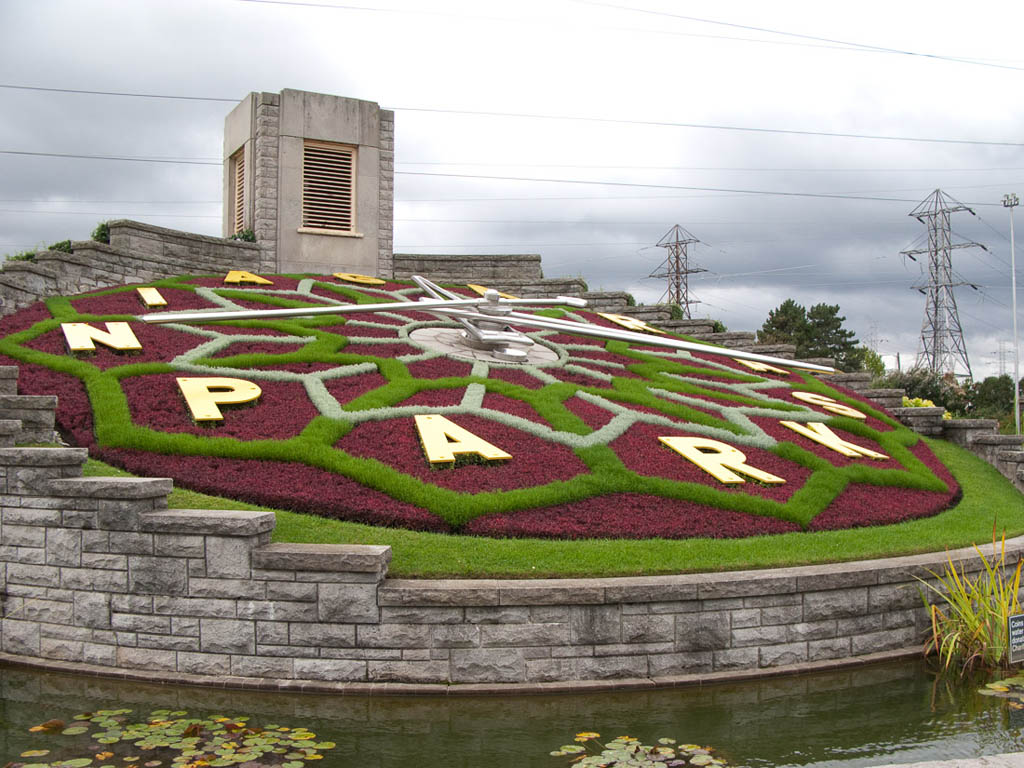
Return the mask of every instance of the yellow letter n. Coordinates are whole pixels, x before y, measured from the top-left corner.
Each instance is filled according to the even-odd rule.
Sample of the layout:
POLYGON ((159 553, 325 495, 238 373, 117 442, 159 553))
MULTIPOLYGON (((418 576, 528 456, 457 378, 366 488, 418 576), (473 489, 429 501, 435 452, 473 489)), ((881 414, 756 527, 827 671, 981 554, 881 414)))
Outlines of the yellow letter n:
POLYGON ((746 464, 746 456, 740 450, 726 443, 708 438, 673 436, 660 436, 660 441, 725 484, 738 484, 746 482, 742 475, 767 484, 784 484, 784 479, 746 464))
POLYGON ((476 454, 487 460, 512 459, 511 455, 454 423, 442 415, 415 415, 415 423, 426 457, 431 464, 455 462, 456 455, 476 454))
POLYGON ((96 342, 116 350, 126 351, 133 350, 141 350, 142 346, 131 329, 127 322, 106 322, 106 331, 93 327, 86 323, 62 323, 61 328, 64 334, 69 349, 73 352, 94 351, 96 342))

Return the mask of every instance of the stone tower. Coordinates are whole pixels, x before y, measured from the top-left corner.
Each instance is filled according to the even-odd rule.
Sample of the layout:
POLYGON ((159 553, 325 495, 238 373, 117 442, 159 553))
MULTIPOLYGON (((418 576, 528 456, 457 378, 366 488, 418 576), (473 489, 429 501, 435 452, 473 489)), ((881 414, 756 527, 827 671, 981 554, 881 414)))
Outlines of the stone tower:
POLYGON ((394 119, 391 112, 372 102, 288 89, 279 94, 250 92, 226 117, 224 135, 223 235, 227 236, 251 229, 258 241, 276 261, 278 272, 318 273, 351 272, 388 277, 392 275, 394 119))

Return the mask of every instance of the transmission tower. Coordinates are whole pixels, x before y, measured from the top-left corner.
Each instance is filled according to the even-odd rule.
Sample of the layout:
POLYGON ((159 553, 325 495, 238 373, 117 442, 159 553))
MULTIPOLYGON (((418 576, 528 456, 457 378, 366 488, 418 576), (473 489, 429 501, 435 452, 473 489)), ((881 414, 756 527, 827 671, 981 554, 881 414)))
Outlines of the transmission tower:
POLYGON ((708 271, 689 262, 688 246, 700 241, 677 223, 656 243, 657 247, 665 248, 667 252, 666 260, 648 277, 655 278, 667 278, 668 285, 658 302, 673 304, 680 307, 685 318, 691 318, 690 306, 701 302, 690 297, 688 286, 688 275, 708 271))
POLYGON ((927 248, 908 250, 901 252, 916 262, 915 255, 927 254, 929 259, 927 284, 912 286, 926 296, 926 305, 917 364, 935 373, 971 378, 972 374, 953 291, 954 287, 973 284, 963 281, 955 281, 951 260, 951 250, 976 246, 985 247, 973 242, 952 243, 950 215, 963 210, 975 215, 971 209, 937 189, 909 214, 927 227, 927 248))

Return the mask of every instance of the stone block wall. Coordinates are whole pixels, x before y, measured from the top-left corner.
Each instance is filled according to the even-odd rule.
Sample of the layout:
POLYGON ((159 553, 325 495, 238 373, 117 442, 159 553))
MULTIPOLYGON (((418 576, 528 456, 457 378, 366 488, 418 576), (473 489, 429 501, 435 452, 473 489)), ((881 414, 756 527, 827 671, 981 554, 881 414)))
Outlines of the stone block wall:
POLYGON ((256 244, 188 233, 127 220, 110 221, 110 245, 89 240, 72 242, 72 252, 44 251, 37 253, 34 261, 8 261, 0 268, 0 314, 10 314, 48 296, 70 295, 101 288, 129 283, 143 283, 177 275, 210 273, 223 274, 233 269, 270 273, 277 271, 271 252, 256 244))
POLYGON ((393 239, 394 207, 394 164, 395 142, 394 114, 393 110, 381 110, 379 114, 380 123, 379 154, 378 247, 378 275, 386 277, 394 277, 393 239))
POLYGON ((436 282, 484 284, 488 287, 497 287, 497 281, 514 281, 537 282, 543 279, 540 254, 484 255, 397 254, 393 256, 394 279, 407 279, 414 275, 421 275, 436 282))
MULTIPOLYGON (((927 623, 914 577, 942 565, 946 553, 858 563, 728 573, 605 579, 523 580, 411 580, 387 578, 390 547, 270 543, 273 513, 167 509, 168 479, 80 477, 85 450, 61 448, 0 448, 0 633, 1 661, 68 664, 117 675, 145 669, 149 676, 173 681, 190 674, 218 684, 308 686, 408 683, 462 686, 516 683, 539 686, 576 681, 607 681, 670 685, 721 672, 769 670, 803 663, 848 661, 886 650, 917 650, 927 623)), ((1011 557, 1024 550, 1024 538, 1007 543, 1011 557)), ((969 548, 952 555, 974 564, 969 548)))

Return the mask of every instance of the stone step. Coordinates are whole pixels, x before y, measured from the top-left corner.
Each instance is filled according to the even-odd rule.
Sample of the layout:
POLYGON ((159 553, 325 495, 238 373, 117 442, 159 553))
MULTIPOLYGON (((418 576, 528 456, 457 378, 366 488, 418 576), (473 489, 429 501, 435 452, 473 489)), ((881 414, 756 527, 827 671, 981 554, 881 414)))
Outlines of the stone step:
POLYGON ((795 345, 785 344, 755 344, 748 349, 752 352, 791 360, 795 358, 795 353, 796 349, 795 345))
POLYGON ((660 321, 659 326, 661 329, 670 331, 674 333, 693 336, 695 337, 699 334, 706 334, 714 332, 715 321, 705 318, 681 319, 672 319, 660 321))
MULTIPOLYGON (((801 362, 824 366, 835 367, 835 362, 833 358, 819 357, 821 358, 802 358, 798 360, 801 362)), ((830 375, 829 380, 830 382, 835 375, 830 375)))
POLYGON ((620 313, 624 309, 630 306, 631 294, 619 291, 588 291, 579 295, 588 302, 587 309, 596 312, 620 313))
POLYGON ((906 390, 899 388, 876 388, 861 390, 860 393, 883 408, 888 409, 902 407, 902 400, 906 390))
POLYGON ((729 331, 727 332, 711 333, 691 334, 698 340, 706 343, 713 344, 740 349, 748 349, 756 344, 756 335, 752 332, 739 332, 729 331))
POLYGON ((969 445, 976 445, 993 446, 1013 448, 1024 445, 1024 437, 1013 435, 991 434, 982 434, 973 437, 970 441, 969 445))
POLYGON ((942 436, 944 423, 943 416, 945 409, 940 407, 902 407, 890 409, 891 414, 901 423, 919 433, 930 436, 942 436))
POLYGON ((44 297, 58 294, 58 273, 50 268, 31 261, 5 261, 0 272, 0 314, 7 315, 29 306, 44 297))
POLYGON ((142 514, 139 519, 140 530, 150 532, 181 533, 192 535, 235 536, 254 536, 272 531, 275 525, 275 513, 268 511, 236 510, 166 509, 142 514))
POLYGON ((17 395, 17 382, 19 370, 17 366, 0 366, 0 395, 17 395))
POLYGON ((830 376, 829 381, 840 385, 857 392, 862 392, 868 389, 873 378, 872 374, 868 372, 840 372, 840 373, 830 376))
POLYGON ((483 285, 488 288, 493 288, 501 292, 523 298, 554 298, 558 296, 579 296, 586 291, 586 286, 583 280, 579 278, 540 278, 538 279, 497 279, 482 283, 474 281, 469 282, 483 285))
POLYGON ((17 420, 22 422, 21 434, 16 438, 18 443, 54 443, 55 410, 58 398, 54 395, 13 395, 5 394, 0 396, 0 419, 17 420))
POLYGON ((635 306, 627 306, 620 309, 617 313, 639 319, 656 326, 660 326, 663 322, 671 319, 671 309, 666 305, 639 305, 635 306))

